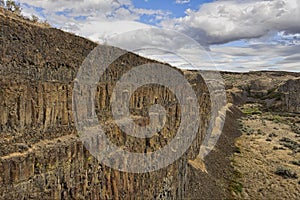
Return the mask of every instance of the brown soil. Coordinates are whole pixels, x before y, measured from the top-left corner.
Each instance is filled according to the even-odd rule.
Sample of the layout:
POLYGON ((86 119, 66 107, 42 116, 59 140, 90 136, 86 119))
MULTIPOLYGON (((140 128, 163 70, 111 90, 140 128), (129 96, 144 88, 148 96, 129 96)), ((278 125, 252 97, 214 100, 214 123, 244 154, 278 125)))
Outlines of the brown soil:
MULTIPOLYGON (((300 175, 300 167, 295 164, 292 164, 300 160, 300 139, 299 135, 292 131, 291 126, 295 121, 299 120, 299 115, 288 117, 281 116, 270 113, 264 113, 261 115, 249 115, 241 120, 241 124, 243 125, 243 135, 236 140, 236 144, 240 151, 240 153, 235 153, 233 157, 233 165, 235 169, 240 175, 237 179, 242 185, 242 192, 237 194, 236 198, 265 199, 298 199, 300 192, 299 178, 291 176, 295 174, 300 175), (281 170, 288 171, 289 173, 281 175, 277 172, 281 170), (283 139, 288 137, 288 140, 283 139)), ((249 106, 248 104, 243 107, 249 106)))
POLYGON ((236 120, 243 115, 238 108, 234 106, 231 106, 229 111, 227 111, 225 123, 222 135, 221 135, 215 148, 205 159, 205 163, 207 171, 207 173, 196 170, 190 166, 189 173, 190 173, 189 188, 188 192, 191 199, 229 199, 233 198, 230 186, 235 179, 234 170, 230 163, 230 158, 232 154, 237 150, 234 143, 235 139, 241 135, 238 129, 239 124, 236 120))

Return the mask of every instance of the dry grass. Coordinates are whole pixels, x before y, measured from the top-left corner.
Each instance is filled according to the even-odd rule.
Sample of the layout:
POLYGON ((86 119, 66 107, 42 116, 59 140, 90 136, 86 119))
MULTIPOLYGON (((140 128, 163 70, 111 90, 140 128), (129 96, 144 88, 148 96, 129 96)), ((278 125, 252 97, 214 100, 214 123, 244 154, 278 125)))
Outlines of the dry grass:
POLYGON ((0 15, 6 18, 10 19, 17 20, 23 23, 40 27, 41 28, 51 28, 51 25, 46 21, 44 21, 42 22, 35 19, 34 20, 30 20, 30 19, 24 16, 20 15, 18 15, 10 11, 6 10, 5 9, 0 7, 0 15))
POLYGON ((292 162, 300 159, 300 153, 295 153, 290 149, 285 147, 280 143, 281 139, 286 137, 296 142, 299 140, 289 124, 283 119, 278 121, 271 120, 270 113, 263 113, 262 115, 250 116, 244 118, 241 122, 243 126, 254 130, 252 134, 248 134, 243 130, 244 132, 242 136, 236 140, 236 144, 241 153, 234 155, 232 164, 242 175, 242 177, 235 180, 243 185, 242 198, 259 199, 297 199, 300 189, 299 184, 297 179, 287 179, 276 174, 279 168, 285 168, 296 174, 300 175, 300 169, 297 165, 293 165, 292 162))

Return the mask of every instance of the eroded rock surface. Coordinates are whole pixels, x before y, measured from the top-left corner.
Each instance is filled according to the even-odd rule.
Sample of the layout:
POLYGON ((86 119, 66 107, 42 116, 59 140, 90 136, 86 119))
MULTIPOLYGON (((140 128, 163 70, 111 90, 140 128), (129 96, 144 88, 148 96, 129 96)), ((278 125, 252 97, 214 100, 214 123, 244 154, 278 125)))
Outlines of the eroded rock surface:
MULTIPOLYGON (((51 28, 44 28, 36 26, 11 16, 6 12, 1 10, 0 16, 1 36, 0 69, 0 112, 0 199, 130 199, 134 197, 138 199, 179 199, 187 196, 188 180, 188 160, 197 157, 205 133, 209 118, 210 104, 208 92, 201 76, 186 77, 191 81, 199 99, 201 123, 202 129, 198 131, 196 139, 188 151, 178 160, 169 166, 158 171, 141 174, 126 173, 114 170, 99 163, 85 148, 79 139, 74 123, 72 107, 72 95, 74 80, 81 64, 90 51, 98 45, 85 39, 51 28)), ((148 115, 150 104, 159 103, 167 109, 167 120, 163 130, 151 139, 138 139, 128 136, 119 129, 112 119, 110 104, 110 96, 118 78, 134 66, 157 61, 151 61, 133 54, 128 53, 112 63, 98 84, 96 94, 96 113, 108 136, 112 142, 130 151, 137 152, 151 152, 166 145, 175 136, 180 120, 180 107, 172 92, 160 85, 152 85, 139 88, 130 99, 130 110, 137 123, 141 125, 146 125, 150 119, 148 115)), ((185 88, 178 88, 179 92, 185 88)))

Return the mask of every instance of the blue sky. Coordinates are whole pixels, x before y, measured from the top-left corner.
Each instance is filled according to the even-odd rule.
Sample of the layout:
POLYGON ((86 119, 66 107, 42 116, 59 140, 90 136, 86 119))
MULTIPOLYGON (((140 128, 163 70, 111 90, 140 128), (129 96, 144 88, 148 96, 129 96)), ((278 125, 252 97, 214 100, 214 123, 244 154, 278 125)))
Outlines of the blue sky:
MULTIPOLYGON (((214 1, 212 0, 192 0, 186 3, 176 3, 176 1, 172 0, 133 0, 132 2, 136 8, 151 9, 158 10, 162 10, 171 14, 168 16, 172 18, 184 17, 185 15, 185 11, 188 9, 197 10, 202 4, 214 1)), ((139 21, 145 23, 153 25, 155 25, 160 21, 158 20, 151 21, 152 17, 147 15, 142 15, 139 19, 139 21)))
MULTIPOLYGON (((23 15, 30 17, 32 14, 36 15, 42 20, 47 20, 51 25, 87 38, 99 43, 105 42, 112 36, 126 32, 149 27, 157 27, 163 29, 177 31, 195 40, 207 50, 216 64, 219 70, 242 71, 275 69, 289 71, 300 71, 299 63, 300 59, 300 9, 299 0, 76 0, 72 1, 66 0, 57 1, 51 0, 19 0, 23 9, 23 15)), ((183 64, 177 61, 173 63, 169 62, 179 67, 183 64)), ((158 37, 152 39, 155 44, 159 43, 158 37)), ((174 50, 180 50, 180 46, 174 46, 174 50)), ((209 62, 200 67, 209 67, 209 62)), ((151 32, 144 37, 151 37, 151 32)), ((195 52, 190 48, 191 55, 195 52)), ((161 43, 162 47, 165 41, 161 43)))
POLYGON ((185 16, 185 12, 188 8, 193 9, 198 9, 201 5, 205 3, 212 2, 212 0, 191 0, 190 2, 186 3, 182 3, 180 4, 173 0, 132 0, 133 4, 138 8, 151 9, 163 10, 171 12, 171 17, 181 17, 185 16))

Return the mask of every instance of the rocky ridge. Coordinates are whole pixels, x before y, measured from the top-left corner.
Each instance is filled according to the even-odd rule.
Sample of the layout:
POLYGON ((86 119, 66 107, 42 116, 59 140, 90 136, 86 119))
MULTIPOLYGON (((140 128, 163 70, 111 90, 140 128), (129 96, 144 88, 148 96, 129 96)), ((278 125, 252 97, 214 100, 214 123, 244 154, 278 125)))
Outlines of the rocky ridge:
MULTIPOLYGON (((187 153, 180 159, 168 167, 157 171, 141 174, 136 174, 121 172, 112 169, 101 164, 87 151, 78 137, 74 122, 72 107, 72 93, 75 76, 84 59, 97 45, 90 41, 53 28, 45 28, 33 25, 6 12, 1 9, 0 22, 1 26, 0 99, 0 130, 1 134, 0 143, 1 150, 0 155, 0 199, 129 199, 134 196, 140 199, 150 198, 165 199, 186 197, 187 193, 188 175, 188 160, 196 157, 205 133, 205 129, 199 130, 197 137, 187 153)), ((150 140, 143 140, 128 136, 119 129, 111 119, 109 100, 114 86, 121 75, 133 67, 138 65, 157 62, 140 57, 128 52, 113 63, 101 78, 98 84, 96 94, 96 111, 101 124, 105 127, 108 136, 112 142, 134 152, 151 152, 166 145, 174 135, 179 122, 180 110, 177 101, 169 90, 161 86, 150 86, 142 88, 135 92, 130 101, 131 115, 136 116, 136 123, 143 125, 147 124, 149 120, 148 115, 149 106, 158 101, 168 110, 166 124, 163 130, 150 140)), ((194 85, 198 95, 202 118, 201 127, 207 127, 210 104, 206 86, 200 76, 192 76, 191 82, 199 83, 194 85)))

